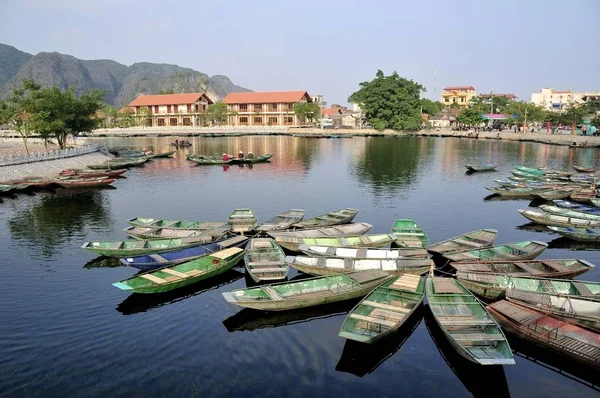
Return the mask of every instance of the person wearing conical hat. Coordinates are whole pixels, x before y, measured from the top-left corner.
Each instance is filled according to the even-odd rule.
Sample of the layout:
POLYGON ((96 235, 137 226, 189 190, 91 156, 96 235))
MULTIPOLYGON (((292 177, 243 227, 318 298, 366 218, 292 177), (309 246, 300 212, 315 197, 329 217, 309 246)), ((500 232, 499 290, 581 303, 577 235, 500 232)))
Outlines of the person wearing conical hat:
POLYGON ((239 159, 243 159, 244 158, 244 154, 243 151, 239 151, 238 156, 239 159))
POLYGON ((225 153, 223 153, 222 156, 222 160, 224 161, 228 161, 230 160, 229 156, 225 153))

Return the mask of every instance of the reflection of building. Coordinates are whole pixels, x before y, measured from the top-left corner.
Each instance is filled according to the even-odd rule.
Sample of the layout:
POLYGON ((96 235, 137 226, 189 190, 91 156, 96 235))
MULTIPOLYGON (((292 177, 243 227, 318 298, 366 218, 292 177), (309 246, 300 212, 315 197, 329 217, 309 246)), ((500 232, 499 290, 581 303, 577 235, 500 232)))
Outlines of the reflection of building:
POLYGON ((198 126, 198 114, 206 110, 208 105, 214 103, 205 93, 185 93, 183 94, 140 95, 128 105, 134 113, 136 119, 141 119, 146 126, 198 126))
POLYGON ((588 102, 595 102, 600 101, 600 91, 590 92, 573 92, 569 90, 555 90, 551 88, 545 88, 539 91, 531 94, 531 103, 549 110, 554 110, 558 111, 566 109, 570 105, 580 105, 585 104, 588 102))
POLYGON ((281 126, 296 126, 300 124, 299 119, 294 112, 294 105, 298 103, 312 103, 312 99, 306 91, 287 91, 283 92, 251 92, 231 93, 227 95, 223 101, 227 105, 229 112, 235 112, 235 114, 229 116, 229 125, 235 125, 262 126, 266 125, 281 126))
POLYGON ((450 105, 455 103, 462 107, 468 107, 470 104, 473 97, 477 96, 477 94, 474 87, 470 86, 451 86, 443 89, 441 96, 441 100, 442 104, 446 105, 450 105))

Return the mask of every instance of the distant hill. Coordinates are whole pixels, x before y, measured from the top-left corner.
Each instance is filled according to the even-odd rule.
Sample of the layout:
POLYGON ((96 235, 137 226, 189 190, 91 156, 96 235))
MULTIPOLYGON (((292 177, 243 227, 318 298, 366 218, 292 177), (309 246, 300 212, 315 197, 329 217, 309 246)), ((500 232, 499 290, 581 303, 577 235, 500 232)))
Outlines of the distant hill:
POLYGON ((143 62, 127 66, 111 60, 81 60, 69 55, 43 52, 36 55, 27 54, 11 46, 0 44, 0 98, 5 98, 25 79, 32 79, 44 86, 57 86, 63 90, 74 85, 79 93, 92 89, 102 89, 106 91, 105 102, 118 108, 127 104, 140 94, 156 94, 160 92, 205 92, 215 100, 223 99, 230 92, 251 91, 234 84, 227 76, 217 75, 210 77, 206 74, 191 69, 169 64, 158 64, 143 62))

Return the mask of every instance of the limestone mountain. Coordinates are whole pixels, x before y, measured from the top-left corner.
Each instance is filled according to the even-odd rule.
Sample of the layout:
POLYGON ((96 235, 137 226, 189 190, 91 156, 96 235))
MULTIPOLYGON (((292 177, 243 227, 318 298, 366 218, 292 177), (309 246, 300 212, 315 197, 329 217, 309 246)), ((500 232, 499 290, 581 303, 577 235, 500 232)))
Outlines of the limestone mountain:
POLYGON ((210 77, 206 74, 176 65, 142 62, 127 66, 111 60, 81 60, 70 55, 42 52, 34 56, 20 51, 11 46, 0 44, 0 98, 6 97, 25 79, 32 79, 44 86, 57 86, 63 90, 74 85, 78 93, 93 89, 105 89, 105 100, 108 104, 119 107, 127 104, 139 94, 156 94, 162 92, 172 92, 177 93, 203 91, 216 100, 221 99, 230 92, 251 91, 245 88, 233 84, 227 76, 217 75, 210 77))

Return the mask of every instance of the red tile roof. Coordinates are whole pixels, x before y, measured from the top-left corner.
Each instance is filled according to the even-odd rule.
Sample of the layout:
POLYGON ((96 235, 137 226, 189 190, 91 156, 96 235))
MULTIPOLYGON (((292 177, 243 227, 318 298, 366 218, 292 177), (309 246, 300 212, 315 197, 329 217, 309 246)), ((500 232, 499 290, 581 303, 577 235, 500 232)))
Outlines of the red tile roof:
POLYGON ((471 86, 448 86, 450 87, 445 87, 444 90, 475 90, 475 88, 471 86))
POLYGON ((223 102, 227 104, 250 104, 255 103, 259 104, 270 103, 294 103, 298 102, 304 98, 308 103, 313 101, 306 91, 282 91, 280 92, 247 92, 231 93, 226 96, 223 102))
POLYGON ((321 114, 331 116, 329 115, 341 114, 343 113, 341 108, 337 108, 322 108, 321 110, 321 114))
POLYGON ((181 94, 170 94, 148 95, 140 95, 128 105, 133 107, 140 106, 176 105, 193 104, 203 97, 210 104, 214 103, 205 93, 183 93, 181 94))

